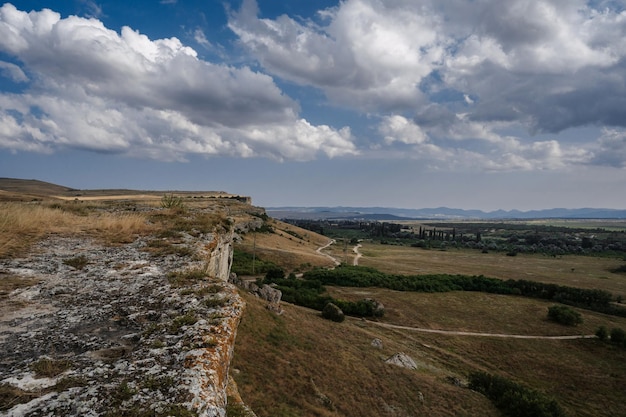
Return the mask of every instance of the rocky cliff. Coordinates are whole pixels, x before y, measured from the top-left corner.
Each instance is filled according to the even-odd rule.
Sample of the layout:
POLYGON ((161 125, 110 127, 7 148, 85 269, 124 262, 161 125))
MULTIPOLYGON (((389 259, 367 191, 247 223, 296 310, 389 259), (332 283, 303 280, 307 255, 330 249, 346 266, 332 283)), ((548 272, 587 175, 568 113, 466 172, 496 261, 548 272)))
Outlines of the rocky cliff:
POLYGON ((15 290, 1 295, 0 326, 0 416, 225 416, 227 381, 237 328, 245 305, 234 287, 227 282, 232 261, 233 223, 228 227, 214 233, 182 233, 177 245, 188 247, 187 256, 181 256, 181 252, 155 255, 150 249, 156 241, 142 236, 131 243, 109 246, 85 236, 51 236, 37 244, 27 256, 15 259, 0 259, 0 280, 20 282, 15 290))

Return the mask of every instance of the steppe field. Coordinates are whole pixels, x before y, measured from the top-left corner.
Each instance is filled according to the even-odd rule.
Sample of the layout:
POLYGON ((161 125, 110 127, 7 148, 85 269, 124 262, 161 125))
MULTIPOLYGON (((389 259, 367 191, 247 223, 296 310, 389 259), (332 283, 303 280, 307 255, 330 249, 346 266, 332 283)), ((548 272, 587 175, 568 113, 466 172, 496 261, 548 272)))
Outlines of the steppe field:
MULTIPOLYGON (((518 296, 459 291, 435 293, 400 291, 373 287, 356 288, 325 285, 328 295, 341 300, 375 299, 386 307, 384 315, 378 318, 349 317, 340 323, 323 319, 319 311, 283 302, 281 315, 271 311, 264 300, 239 289, 247 305, 237 333, 230 373, 237 383, 242 400, 260 417, 447 416, 504 416, 488 397, 467 387, 471 373, 482 372, 502 378, 557 402, 565 416, 626 416, 626 347, 596 338, 598 328, 626 329, 626 317, 604 314, 584 308, 570 307, 581 315, 582 323, 570 327, 548 320, 547 311, 555 302, 518 296), (415 370, 385 362, 399 353, 413 360, 415 370)), ((626 295, 625 258, 617 256, 548 255, 521 253, 510 257, 501 252, 450 248, 445 250, 377 243, 367 239, 358 244, 332 243, 328 237, 267 217, 262 209, 229 199, 217 201, 191 193, 184 200, 188 206, 220 205, 201 219, 220 225, 245 224, 236 234, 234 266, 242 264, 239 258, 254 259, 257 273, 242 278, 252 280, 263 278, 262 266, 273 265, 296 277, 316 268, 334 268, 337 261, 378 269, 383 272, 406 275, 435 274, 483 275, 492 278, 536 281, 584 289, 597 289, 611 292, 615 300, 626 295)), ((66 235, 89 236, 102 244, 114 247, 131 242, 139 236, 157 236, 148 247, 153 257, 170 256, 183 259, 190 254, 176 252, 180 243, 161 228, 197 227, 180 221, 174 209, 165 217, 134 209, 149 203, 135 203, 122 193, 111 193, 111 200, 49 201, 37 189, 28 194, 17 191, 4 192, 9 202, 0 205, 0 257, 8 259, 25 255, 33 244, 49 236, 66 235)), ((14 289, 32 286, 35 282, 3 280, 0 293, 7 300, 14 289)), ((233 400, 227 415, 231 417, 250 415, 233 400)), ((70 198, 76 190, 58 189, 54 194, 70 198)), ((154 195, 154 206, 162 204, 161 195, 154 195)))
MULTIPOLYGON (((423 293, 394 291, 380 288, 356 288, 325 286, 334 298, 350 300, 372 298, 385 304, 385 316, 374 321, 350 318, 340 324, 322 320, 319 312, 290 304, 284 304, 285 313, 280 316, 269 313, 258 299, 247 296, 248 308, 240 327, 234 362, 235 376, 244 400, 261 416, 503 416, 487 398, 465 387, 469 373, 479 371, 506 378, 556 400, 567 416, 626 416, 626 349, 598 340, 594 335, 599 326, 626 329, 626 319, 578 308, 584 323, 574 327, 548 321, 547 312, 554 302, 516 296, 469 292, 423 293), (384 363, 386 359, 399 352, 407 354, 417 362, 417 370, 408 370, 384 363), (371 346, 374 339, 382 340, 382 348, 371 346)), ((567 255, 555 257, 535 254, 520 254, 514 257, 465 249, 432 250, 403 246, 385 245, 364 241, 357 250, 361 253, 358 264, 394 274, 449 274, 482 275, 503 279, 522 279, 581 288, 608 290, 615 296, 626 296, 626 273, 610 272, 625 263, 622 258, 567 255)), ((354 263, 355 251, 340 242, 323 251, 348 264, 354 263)), ((257 237, 256 245, 263 247, 263 238, 257 237)), ((247 237, 243 244, 251 247, 247 237)))

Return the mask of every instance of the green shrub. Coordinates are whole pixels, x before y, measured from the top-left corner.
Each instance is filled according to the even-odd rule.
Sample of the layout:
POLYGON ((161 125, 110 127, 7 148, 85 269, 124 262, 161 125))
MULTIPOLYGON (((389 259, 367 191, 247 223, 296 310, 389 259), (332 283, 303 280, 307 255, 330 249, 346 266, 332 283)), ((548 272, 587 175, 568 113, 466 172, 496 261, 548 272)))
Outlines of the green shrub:
POLYGON ((606 341, 608 339, 609 335, 609 333, 606 327, 605 326, 601 326, 596 330, 595 334, 598 338, 598 339, 602 341, 606 341))
POLYGON ((610 333, 610 339, 612 343, 619 344, 624 344, 626 341, 626 333, 623 329, 617 328, 613 328, 610 333))
POLYGON ((503 416, 508 416, 515 417, 522 416, 545 417, 564 417, 565 413, 556 401, 535 390, 523 386, 505 378, 481 372, 472 372, 469 377, 469 388, 486 396, 501 411, 503 416))
POLYGON ((322 312, 322 316, 326 319, 331 320, 337 322, 343 322, 345 319, 345 315, 343 311, 335 304, 331 303, 327 303, 325 307, 323 308, 322 312))
POLYGON ((271 267, 267 272, 265 276, 265 278, 268 282, 272 282, 275 280, 281 280, 285 278, 285 273, 283 269, 279 267, 271 267))
POLYGON ((551 320, 561 324, 571 326, 575 326, 583 322, 581 315, 576 311, 567 306, 554 305, 548 308, 548 318, 551 320))
POLYGON ((173 194, 165 194, 161 199, 161 207, 166 208, 183 208, 184 206, 182 198, 178 196, 174 196, 173 194))

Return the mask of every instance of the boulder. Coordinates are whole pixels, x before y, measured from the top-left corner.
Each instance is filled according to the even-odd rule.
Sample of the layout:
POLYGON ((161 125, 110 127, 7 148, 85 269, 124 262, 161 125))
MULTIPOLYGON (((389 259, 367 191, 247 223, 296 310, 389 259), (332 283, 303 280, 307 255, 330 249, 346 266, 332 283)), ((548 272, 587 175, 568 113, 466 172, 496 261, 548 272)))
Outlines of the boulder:
POLYGON ((393 355, 384 362, 390 364, 413 370, 417 369, 417 365, 413 359, 404 353, 400 352, 393 355))

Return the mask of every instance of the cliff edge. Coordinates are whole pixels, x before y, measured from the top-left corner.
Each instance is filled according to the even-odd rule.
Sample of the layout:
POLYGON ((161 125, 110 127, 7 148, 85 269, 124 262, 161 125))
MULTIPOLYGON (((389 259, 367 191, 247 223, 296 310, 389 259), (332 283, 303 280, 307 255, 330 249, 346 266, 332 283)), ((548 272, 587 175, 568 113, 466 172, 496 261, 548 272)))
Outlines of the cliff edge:
POLYGON ((205 210, 173 214, 167 228, 157 223, 171 211, 160 208, 141 207, 153 229, 125 243, 108 244, 88 233, 53 233, 36 242, 21 256, 0 258, 1 305, 0 312, 0 416, 225 416, 229 367, 232 357, 237 328, 245 305, 235 287, 227 282, 232 261, 233 220, 213 207, 211 215, 218 220, 210 225, 205 210))

